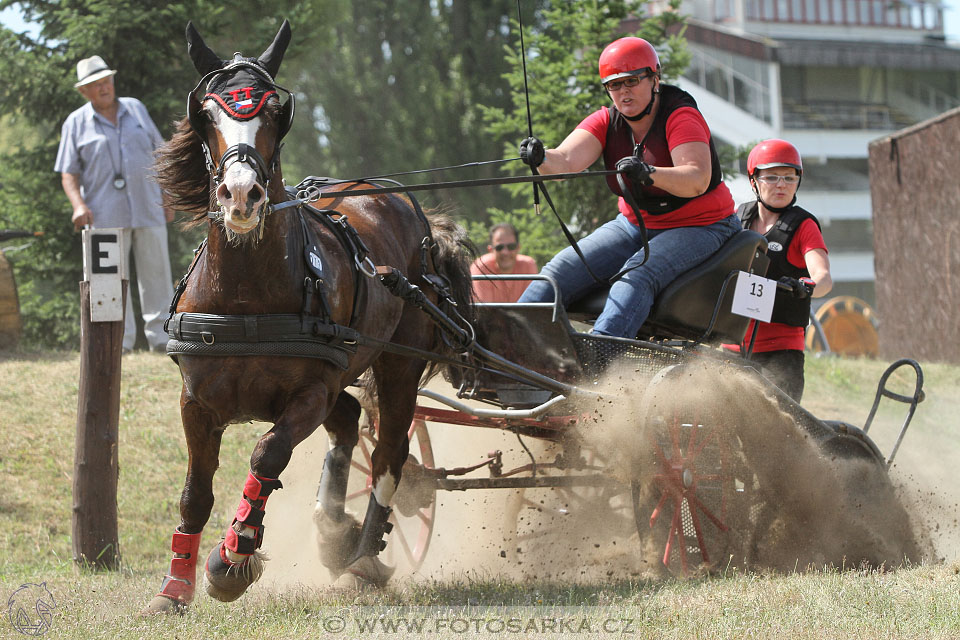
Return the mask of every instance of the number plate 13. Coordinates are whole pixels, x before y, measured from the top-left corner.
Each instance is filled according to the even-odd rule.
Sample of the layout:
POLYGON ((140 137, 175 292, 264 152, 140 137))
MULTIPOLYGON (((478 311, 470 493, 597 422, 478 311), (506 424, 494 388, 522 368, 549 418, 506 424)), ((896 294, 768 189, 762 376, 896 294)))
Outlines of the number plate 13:
POLYGON ((741 271, 738 275, 731 312, 735 314, 748 317, 765 322, 769 322, 773 311, 777 282, 760 276, 741 271))

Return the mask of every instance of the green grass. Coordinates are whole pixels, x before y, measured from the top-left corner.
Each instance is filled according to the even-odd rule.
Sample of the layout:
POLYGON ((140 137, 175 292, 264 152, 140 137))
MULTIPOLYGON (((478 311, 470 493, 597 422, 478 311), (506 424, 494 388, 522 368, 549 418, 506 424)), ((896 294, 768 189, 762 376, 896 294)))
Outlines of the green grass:
MULTIPOLYGON (((71 489, 79 364, 78 354, 0 354, 0 593, 2 603, 22 584, 45 582, 57 602, 49 638, 213 638, 239 633, 264 638, 328 638, 326 625, 340 615, 349 627, 340 637, 398 637, 399 632, 360 633, 356 621, 409 615, 398 607, 427 607, 419 612, 431 621, 478 616, 487 608, 512 607, 485 612, 488 617, 516 616, 524 620, 577 616, 595 626, 610 618, 630 619, 632 632, 618 635, 658 638, 960 638, 960 566, 952 544, 957 525, 940 540, 944 562, 885 572, 821 570, 783 575, 734 573, 689 580, 648 580, 569 585, 558 582, 511 581, 496 577, 451 577, 443 581, 400 581, 384 592, 349 595, 323 590, 291 589, 278 593, 256 588, 236 603, 220 604, 201 593, 187 617, 142 620, 135 616, 156 590, 169 561, 169 536, 177 521, 186 456, 179 419, 179 373, 170 359, 140 352, 124 358, 119 441, 120 480, 118 502, 122 571, 98 574, 75 567, 71 551, 71 489)), ((926 365, 926 398, 900 452, 894 472, 923 480, 921 490, 953 510, 932 517, 947 530, 957 511, 953 477, 959 452, 954 433, 960 413, 960 367, 926 365)), ((887 364, 870 360, 808 358, 805 405, 818 416, 862 424, 872 404, 875 383, 887 364)), ((231 519, 253 446, 265 425, 234 425, 226 431, 215 489, 218 500, 207 530, 219 534, 231 519)), ((903 415, 885 405, 871 433, 885 451, 891 446, 903 415)), ((571 633, 502 633, 489 637, 579 637, 571 633)), ((21 636, 4 616, 0 621, 0 638, 21 636)), ((467 635, 447 629, 410 637, 456 637, 467 635)), ((906 393, 907 376, 897 376, 895 390, 906 393)), ((611 635, 597 632, 583 637, 611 635)))

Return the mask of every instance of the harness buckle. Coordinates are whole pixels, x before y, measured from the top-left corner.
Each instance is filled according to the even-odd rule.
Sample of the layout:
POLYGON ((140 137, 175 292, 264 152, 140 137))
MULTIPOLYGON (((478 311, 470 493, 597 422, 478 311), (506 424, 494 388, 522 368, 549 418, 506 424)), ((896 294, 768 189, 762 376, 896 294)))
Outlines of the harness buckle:
POLYGON ((354 261, 359 271, 369 278, 377 277, 376 267, 370 258, 366 255, 361 262, 359 255, 354 255, 354 261))
POLYGON ((209 332, 201 332, 201 338, 205 345, 213 345, 215 342, 215 335, 209 332))

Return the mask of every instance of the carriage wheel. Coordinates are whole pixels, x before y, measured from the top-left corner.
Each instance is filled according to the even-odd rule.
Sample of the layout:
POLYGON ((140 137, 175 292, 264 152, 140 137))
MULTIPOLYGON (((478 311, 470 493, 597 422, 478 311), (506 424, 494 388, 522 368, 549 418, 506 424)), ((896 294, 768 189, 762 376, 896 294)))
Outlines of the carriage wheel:
POLYGON ((637 529, 644 543, 645 553, 651 553, 670 573, 688 575, 696 571, 721 569, 751 561, 755 524, 765 510, 757 476, 744 453, 744 447, 733 425, 725 424, 709 406, 667 384, 652 385, 644 404, 646 427, 638 468, 639 472, 632 483, 633 506, 637 529))
MULTIPOLYGON (((396 568, 405 574, 418 570, 426 557, 435 521, 436 507, 436 486, 427 481, 419 481, 422 474, 417 473, 422 467, 433 468, 434 464, 433 450, 425 421, 415 419, 409 428, 410 452, 398 487, 393 499, 393 510, 388 521, 395 526, 386 537, 388 544, 379 557, 383 562, 396 568)), ((351 473, 346 500, 347 508, 354 513, 361 514, 365 513, 372 489, 371 456, 378 440, 371 427, 363 427, 351 463, 352 468, 360 473, 351 473)))
MULTIPOLYGON (((568 486, 513 490, 508 493, 503 516, 503 540, 505 557, 518 565, 533 564, 540 568, 545 561, 567 560, 573 554, 580 556, 584 547, 591 548, 600 541, 598 536, 606 538, 627 537, 633 529, 629 492, 624 485, 605 485, 601 486, 568 486)), ((586 449, 582 452, 587 469, 567 471, 549 467, 538 470, 538 475, 589 474, 599 473, 594 467, 604 467, 604 461, 594 451, 586 449)))

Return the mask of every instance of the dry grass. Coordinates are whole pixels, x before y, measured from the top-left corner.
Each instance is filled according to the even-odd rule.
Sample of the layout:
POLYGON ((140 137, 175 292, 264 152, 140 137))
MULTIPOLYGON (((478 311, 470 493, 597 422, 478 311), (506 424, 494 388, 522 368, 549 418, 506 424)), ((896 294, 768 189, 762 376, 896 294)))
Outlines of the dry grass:
MULTIPOLYGON (((178 520, 177 505, 185 468, 185 451, 178 418, 179 374, 170 359, 149 354, 125 356, 121 405, 119 514, 123 571, 98 575, 77 569, 71 560, 70 517, 78 364, 77 354, 0 354, 0 461, 0 599, 5 602, 22 584, 45 582, 57 603, 48 638, 222 638, 241 629, 262 638, 317 638, 336 630, 330 626, 342 618, 347 626, 339 635, 347 637, 444 637, 465 635, 451 621, 519 619, 531 626, 523 632, 497 631, 497 624, 479 623, 481 635, 588 637, 611 635, 601 627, 605 620, 619 620, 618 635, 661 638, 960 638, 960 536, 957 531, 958 496, 952 472, 959 451, 953 434, 960 414, 960 367, 926 366, 928 400, 922 405, 893 470, 934 530, 941 562, 883 572, 821 570, 784 574, 734 574, 689 580, 604 580, 572 586, 561 581, 507 580, 484 570, 458 571, 454 556, 442 580, 400 581, 385 592, 349 596, 318 587, 256 585, 238 603, 220 604, 201 594, 187 617, 141 620, 135 615, 154 593, 169 562, 169 536, 178 520), (427 621, 427 630, 362 631, 357 624, 411 618, 412 612, 427 621), (567 619, 560 632, 544 630, 543 619, 567 619)), ((865 360, 809 359, 806 404, 818 416, 862 423, 872 402, 873 386, 886 364, 865 360)), ((226 432, 215 490, 218 498, 203 547, 223 531, 233 512, 252 448, 265 425, 235 425, 226 432)), ((888 451, 901 417, 885 413, 871 433, 888 451)), ((467 540, 452 521, 434 551, 451 553, 449 538, 467 540)), ((5 617, 0 622, 0 637, 22 637, 5 617)), ((285 573, 278 559, 267 572, 285 573)), ((438 460, 438 465, 457 466, 462 460, 438 460)), ((267 535, 283 536, 276 526, 267 535)))

